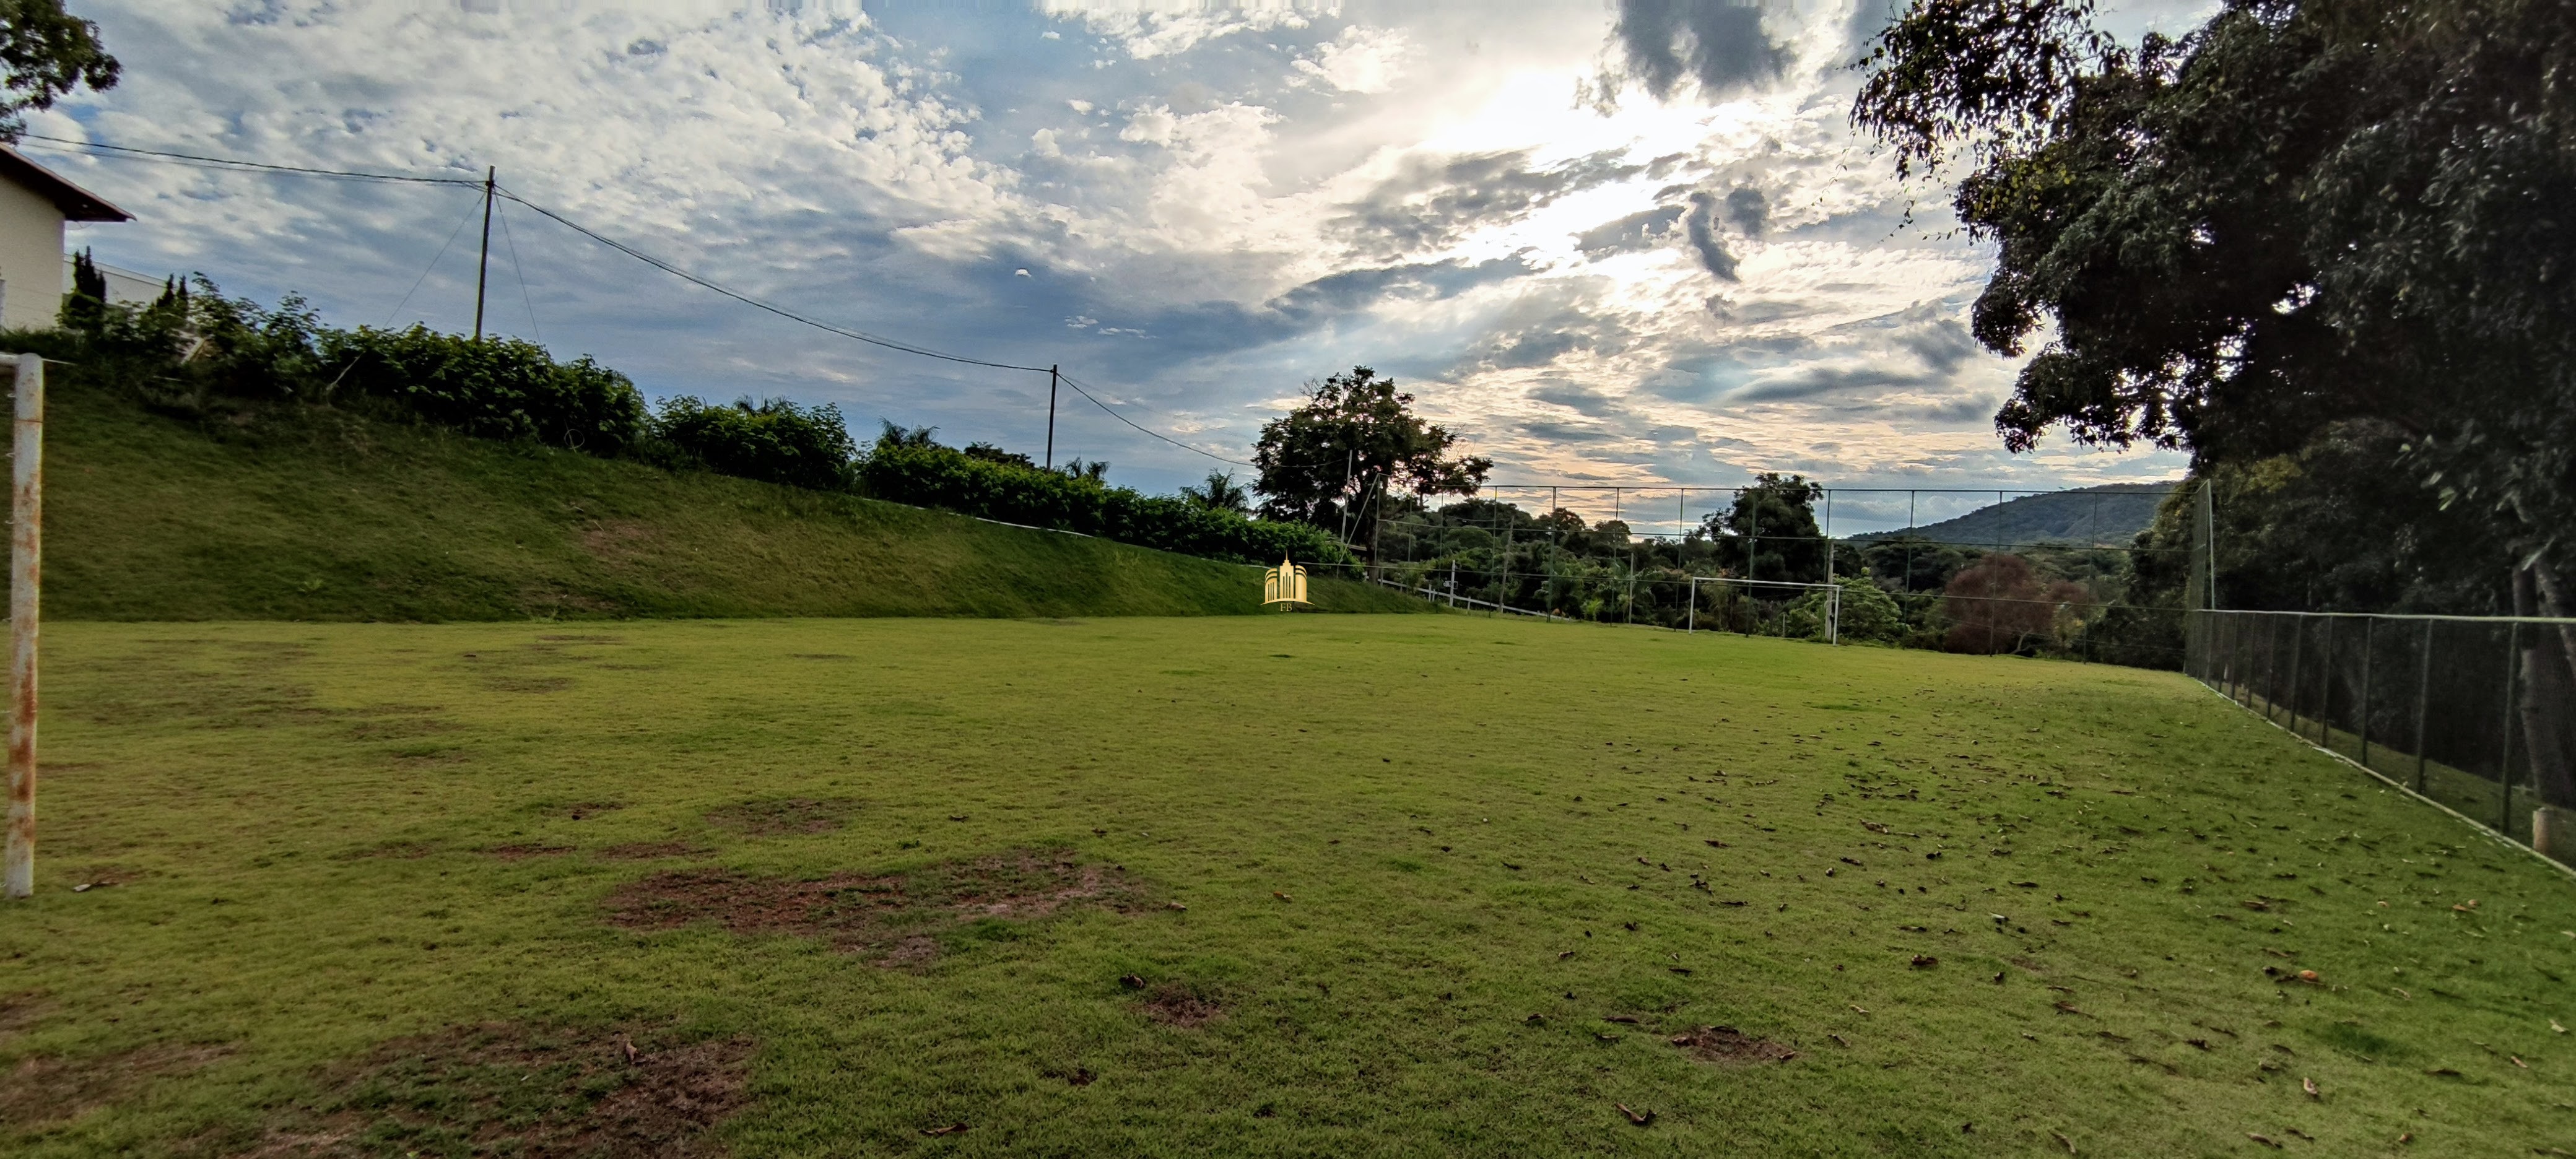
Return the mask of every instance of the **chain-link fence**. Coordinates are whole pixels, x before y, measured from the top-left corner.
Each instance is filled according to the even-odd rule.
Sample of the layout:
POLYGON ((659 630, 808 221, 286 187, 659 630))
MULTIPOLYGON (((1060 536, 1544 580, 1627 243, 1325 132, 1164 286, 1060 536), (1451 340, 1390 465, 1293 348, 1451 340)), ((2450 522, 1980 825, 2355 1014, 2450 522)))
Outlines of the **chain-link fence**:
POLYGON ((1769 487, 1641 487, 1583 484, 1489 486, 1476 498, 1434 505, 1400 496, 1385 499, 1359 551, 1377 560, 1366 576, 1463 608, 1581 621, 1786 637, 2119 662, 2176 669, 2184 659, 2180 601, 2140 603, 2131 597, 2141 561, 2173 557, 2168 569, 2180 569, 2182 548, 2150 546, 2137 534, 2173 488, 2154 484, 2062 491, 1962 488, 1807 488, 1777 482, 1769 487))
POLYGON ((2533 676, 2558 659, 2576 620, 2511 617, 2460 617, 2201 609, 2190 614, 2186 671, 2200 681, 2317 745, 2561 862, 2576 863, 2575 791, 2565 742, 2576 710, 2553 681, 2533 676))

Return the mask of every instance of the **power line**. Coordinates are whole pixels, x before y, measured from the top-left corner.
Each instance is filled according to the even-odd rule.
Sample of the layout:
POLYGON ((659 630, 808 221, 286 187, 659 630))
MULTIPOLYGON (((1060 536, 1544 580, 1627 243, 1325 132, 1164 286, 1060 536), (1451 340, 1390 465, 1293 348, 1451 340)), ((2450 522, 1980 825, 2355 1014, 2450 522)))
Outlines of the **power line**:
POLYGON ((738 292, 573 221, 567 217, 505 189, 499 194, 591 239, 681 279, 737 301, 790 320, 846 338, 894 350, 957 363, 1000 369, 1048 374, 1049 368, 997 362, 944 352, 830 324, 738 292))
MULTIPOLYGON (((1051 368, 993 361, 948 352, 831 324, 727 287, 593 229, 505 188, 498 194, 603 245, 702 288, 769 313, 835 335, 879 347, 960 364, 1031 373, 1049 373, 1051 368)), ((382 182, 479 187, 485 183, 465 178, 386 174, 286 165, 124 146, 30 133, 24 139, 42 141, 112 158, 158 161, 226 171, 259 172, 382 182)), ((1062 378, 1096 407, 1132 429, 1173 446, 1224 463, 1248 467, 1256 465, 1211 452, 1147 428, 1115 410, 1070 375, 1062 378)), ((521 273, 523 298, 527 290, 521 273)))
POLYGON ((1091 394, 1080 381, 1069 375, 1059 374, 1063 381, 1105 413, 1134 429, 1172 445, 1218 461, 1240 466, 1255 467, 1253 463, 1229 458, 1176 440, 1138 424, 1122 415, 1091 394))
POLYGON ((402 183, 480 186, 481 182, 468 179, 373 173, 292 166, 113 145, 99 142, 26 133, 21 139, 42 141, 79 150, 104 150, 107 154, 193 163, 197 166, 226 170, 283 173, 385 182, 402 183))

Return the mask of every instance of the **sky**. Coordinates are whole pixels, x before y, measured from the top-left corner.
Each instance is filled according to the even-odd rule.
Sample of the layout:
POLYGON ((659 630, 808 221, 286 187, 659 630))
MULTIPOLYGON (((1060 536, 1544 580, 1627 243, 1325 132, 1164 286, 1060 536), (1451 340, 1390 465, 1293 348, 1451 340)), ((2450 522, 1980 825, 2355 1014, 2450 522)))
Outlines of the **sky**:
MULTIPOLYGON (((1261 424, 1295 405, 1312 380, 1360 364, 1391 376, 1508 484, 1730 487, 1759 471, 1797 472, 1839 486, 2030 489, 2174 477, 2179 455, 2090 451, 2057 436, 2024 456, 2004 452, 1990 422, 2019 365, 1980 349, 1964 326, 1991 255, 1956 231, 1940 187, 1899 183, 1885 154, 1847 125, 1856 60, 1889 0, 1593 0, 1126 2, 370 0, 72 0, 125 65, 122 84, 30 117, 31 134, 307 167, 479 179, 489 165, 516 195, 708 280, 834 326, 993 362, 1062 368, 1140 432, 1067 389, 1057 399, 1055 456, 1109 460, 1111 481, 1162 492, 1248 459, 1261 424)), ((883 420, 1042 455, 1047 433, 1048 375, 934 360, 853 341, 716 296, 505 201, 493 228, 484 326, 621 369, 650 397, 776 397, 837 405, 864 442, 883 420)), ((303 295, 333 325, 472 327, 481 199, 476 189, 253 174, 90 156, 29 139, 26 152, 137 215, 72 234, 106 263, 153 275, 202 272, 235 296, 303 295)), ((2158 0, 2113 9, 2115 31, 2188 28, 2201 5, 2158 0)), ((1854 495, 1845 519, 1886 518, 1896 501, 1854 495)))

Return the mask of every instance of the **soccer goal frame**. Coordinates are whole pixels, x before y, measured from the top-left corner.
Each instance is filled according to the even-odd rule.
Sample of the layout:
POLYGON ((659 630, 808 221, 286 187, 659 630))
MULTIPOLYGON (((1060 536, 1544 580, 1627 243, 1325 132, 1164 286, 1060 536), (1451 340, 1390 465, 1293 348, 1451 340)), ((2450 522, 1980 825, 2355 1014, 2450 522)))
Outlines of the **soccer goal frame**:
POLYGON ((1841 585, 1832 583, 1760 580, 1736 577, 1691 576, 1689 580, 1689 600, 1686 616, 1686 632, 1696 633, 1697 588, 1700 584, 1729 585, 1750 588, 1789 589, 1800 591, 1821 590, 1826 593, 1825 642, 1830 645, 1838 644, 1841 585))

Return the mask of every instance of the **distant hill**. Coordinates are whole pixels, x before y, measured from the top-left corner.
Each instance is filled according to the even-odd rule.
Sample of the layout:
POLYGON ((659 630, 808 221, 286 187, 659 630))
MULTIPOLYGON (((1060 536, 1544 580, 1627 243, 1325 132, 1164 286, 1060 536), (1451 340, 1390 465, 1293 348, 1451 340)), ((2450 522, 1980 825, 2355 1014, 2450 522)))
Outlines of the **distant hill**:
MULTIPOLYGON (((462 435, 290 403, 200 420, 164 416, 112 391, 59 387, 49 392, 45 435, 45 610, 50 618, 86 620, 476 620, 679 616, 1084 616, 1260 614, 1260 570, 1074 535, 1008 527, 944 512, 462 435)), ((1309 591, 1325 611, 1422 611, 1425 602, 1374 586, 1316 576, 1309 591)))
POLYGON ((2180 483, 2176 480, 2161 483, 2117 484, 2022 496, 1950 519, 1907 530, 1868 533, 1852 537, 1863 541, 1913 536, 1935 542, 1982 547, 2048 544, 2117 547, 2130 547, 2136 535, 2148 526, 2165 497, 2163 489, 2180 483))

